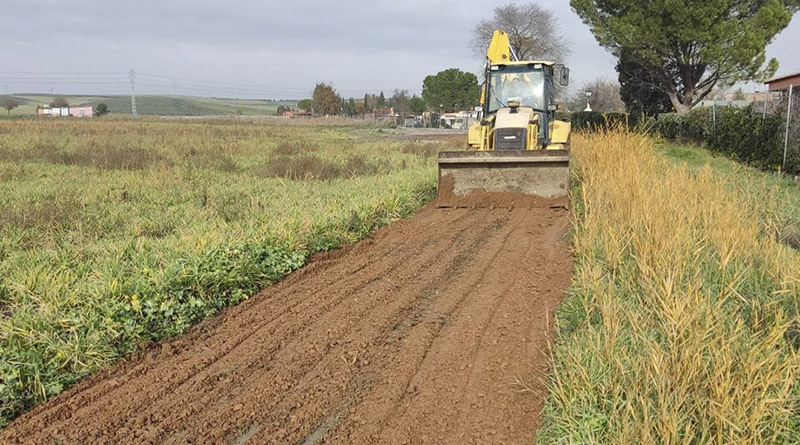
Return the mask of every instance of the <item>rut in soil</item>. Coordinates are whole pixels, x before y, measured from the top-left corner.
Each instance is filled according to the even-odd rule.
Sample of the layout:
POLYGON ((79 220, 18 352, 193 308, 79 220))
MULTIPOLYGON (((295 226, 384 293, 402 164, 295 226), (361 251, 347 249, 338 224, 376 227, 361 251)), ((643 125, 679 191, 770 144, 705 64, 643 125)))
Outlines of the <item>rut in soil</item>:
POLYGON ((528 443, 533 439, 546 393, 545 374, 548 364, 548 339, 555 310, 568 287, 573 267, 567 244, 568 213, 562 209, 436 209, 428 205, 411 220, 397 222, 352 247, 315 257, 309 265, 245 302, 196 326, 184 337, 159 344, 101 374, 86 379, 77 386, 13 422, 0 433, 0 443, 230 443, 343 444, 354 443, 528 443))

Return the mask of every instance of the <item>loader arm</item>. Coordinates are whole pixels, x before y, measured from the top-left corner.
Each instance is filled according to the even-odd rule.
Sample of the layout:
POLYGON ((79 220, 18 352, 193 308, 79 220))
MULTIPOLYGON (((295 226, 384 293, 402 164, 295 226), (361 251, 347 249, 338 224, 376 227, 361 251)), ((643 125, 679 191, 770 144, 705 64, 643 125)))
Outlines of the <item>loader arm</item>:
POLYGON ((442 207, 501 207, 566 206, 568 195, 570 123, 555 120, 554 87, 554 62, 513 60, 507 33, 495 30, 486 55, 486 68, 480 96, 482 115, 480 121, 473 124, 468 133, 468 151, 438 153, 439 186, 437 192, 437 206, 442 207))

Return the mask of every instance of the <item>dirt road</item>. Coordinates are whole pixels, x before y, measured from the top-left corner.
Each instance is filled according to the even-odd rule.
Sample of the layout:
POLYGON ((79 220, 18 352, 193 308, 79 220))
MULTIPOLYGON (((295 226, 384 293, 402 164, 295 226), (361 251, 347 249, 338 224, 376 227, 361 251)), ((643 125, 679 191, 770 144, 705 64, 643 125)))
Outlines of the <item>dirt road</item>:
POLYGON ((332 444, 519 444, 532 442, 545 392, 542 378, 547 366, 547 339, 555 309, 569 284, 572 266, 565 235, 568 225, 567 211, 549 209, 437 209, 427 206, 411 220, 399 221, 353 247, 316 257, 308 266, 242 304, 204 322, 183 338, 157 345, 141 355, 84 381, 55 399, 20 418, 0 433, 0 443, 125 444, 129 443, 332 444))

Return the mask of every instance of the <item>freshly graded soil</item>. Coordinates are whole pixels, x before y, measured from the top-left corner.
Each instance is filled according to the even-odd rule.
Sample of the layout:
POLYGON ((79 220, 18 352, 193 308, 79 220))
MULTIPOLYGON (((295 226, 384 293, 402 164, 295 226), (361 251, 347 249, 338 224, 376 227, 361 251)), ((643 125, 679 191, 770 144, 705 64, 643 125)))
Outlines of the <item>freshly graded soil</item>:
POLYGON ((566 210, 545 208, 481 209, 435 209, 431 204, 410 220, 397 222, 352 247, 317 256, 307 266, 241 304, 199 324, 182 338, 162 342, 102 373, 86 379, 61 395, 17 419, 0 433, 0 443, 83 444, 131 444, 154 443, 183 444, 517 444, 533 442, 545 396, 553 315, 570 282, 572 264, 566 237, 569 222, 566 210))

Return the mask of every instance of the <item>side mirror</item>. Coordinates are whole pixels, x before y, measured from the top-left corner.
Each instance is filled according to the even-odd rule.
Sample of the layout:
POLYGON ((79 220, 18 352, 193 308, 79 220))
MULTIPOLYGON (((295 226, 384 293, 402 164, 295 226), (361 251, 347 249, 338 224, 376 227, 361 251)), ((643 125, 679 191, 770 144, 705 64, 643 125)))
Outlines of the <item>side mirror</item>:
POLYGON ((569 68, 562 66, 560 70, 560 74, 559 83, 562 86, 568 86, 569 84, 569 68))

